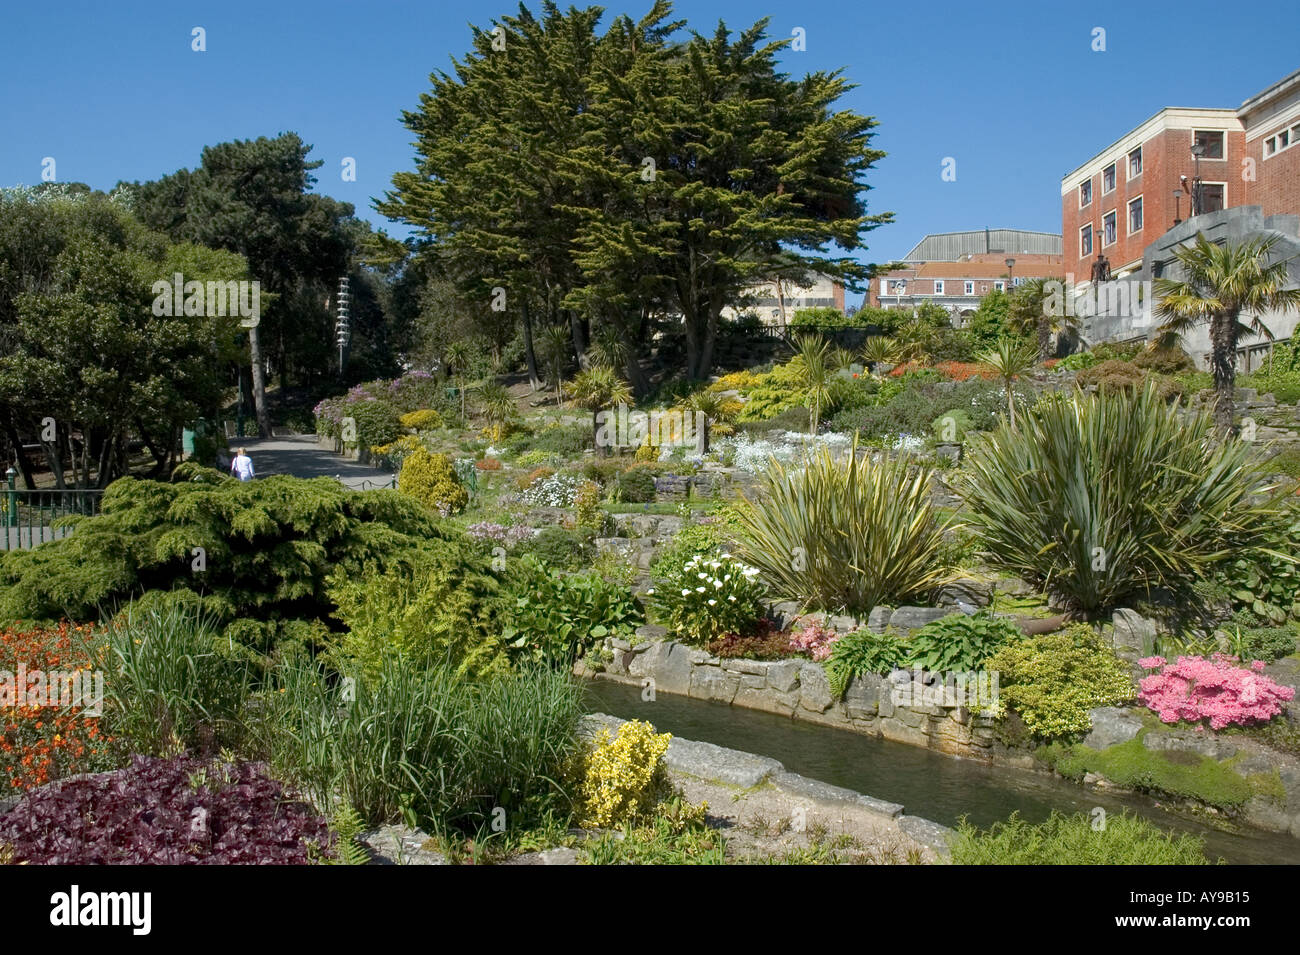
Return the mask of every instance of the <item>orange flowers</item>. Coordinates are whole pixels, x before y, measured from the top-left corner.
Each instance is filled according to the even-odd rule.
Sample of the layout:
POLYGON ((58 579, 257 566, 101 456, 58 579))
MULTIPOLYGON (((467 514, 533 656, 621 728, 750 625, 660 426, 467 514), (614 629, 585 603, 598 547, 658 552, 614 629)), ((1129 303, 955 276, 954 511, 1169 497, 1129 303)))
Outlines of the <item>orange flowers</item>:
MULTIPOLYGON (((0 783, 8 779, 8 789, 29 789, 75 773, 97 771, 111 766, 109 749, 98 728, 98 717, 84 716, 80 706, 0 706, 0 783)), ((28 671, 91 668, 102 647, 94 627, 71 625, 65 622, 54 628, 0 629, 0 671, 17 672, 20 664, 28 671)))

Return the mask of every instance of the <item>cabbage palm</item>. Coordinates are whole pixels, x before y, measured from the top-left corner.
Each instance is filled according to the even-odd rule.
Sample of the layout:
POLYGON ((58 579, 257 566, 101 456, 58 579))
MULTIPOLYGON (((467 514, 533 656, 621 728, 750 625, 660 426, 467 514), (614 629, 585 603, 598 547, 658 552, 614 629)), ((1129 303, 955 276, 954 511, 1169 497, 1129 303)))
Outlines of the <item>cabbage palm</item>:
POLYGON ((1035 363, 1035 354, 1032 346, 1018 339, 1002 338, 996 343, 995 347, 979 357, 980 361, 992 367, 1002 381, 1006 392, 1010 427, 1013 432, 1016 428, 1013 383, 1017 377, 1025 374, 1032 369, 1035 363))
POLYGON ((593 444, 599 448, 598 438, 599 428, 597 417, 601 411, 610 411, 616 406, 630 401, 632 397, 628 384, 616 375, 613 369, 604 365, 595 365, 577 373, 566 389, 573 402, 593 413, 593 444))
POLYGON ((1273 335, 1260 319, 1260 314, 1273 309, 1284 313, 1300 306, 1300 288, 1285 288, 1289 274, 1285 260, 1264 265, 1279 237, 1266 236, 1218 246, 1199 232, 1193 244, 1178 248, 1174 253, 1184 277, 1155 279, 1156 314, 1166 320, 1159 328, 1158 344, 1170 344, 1198 324, 1207 322, 1212 351, 1211 364, 1216 395, 1214 414, 1217 430, 1224 435, 1231 433, 1233 426, 1236 348, 1241 337, 1257 334, 1271 340, 1273 335))
POLYGON ((900 349, 896 340, 890 336, 882 335, 868 337, 861 350, 860 355, 870 373, 875 374, 879 365, 890 364, 896 364, 900 357, 900 349))
POLYGON ((480 400, 490 433, 490 439, 494 445, 502 440, 506 426, 517 413, 515 402, 505 387, 497 382, 487 382, 479 388, 480 400))
POLYGON ((830 384, 833 374, 831 349, 827 342, 818 335, 803 335, 796 337, 795 341, 798 351, 793 361, 799 369, 804 383, 806 399, 809 410, 809 434, 816 434, 820 423, 821 412, 830 399, 830 384))
POLYGON ((1051 338, 1053 334, 1077 331, 1081 322, 1077 315, 1065 313, 1064 302, 1067 293, 1064 279, 1039 277, 1027 281, 1013 292, 1009 299, 1008 320, 1013 329, 1023 333, 1034 332, 1037 338, 1037 361, 1045 361, 1052 357, 1051 338), (1061 299, 1061 308, 1051 309, 1048 303, 1054 297, 1061 299), (1050 314, 1059 310, 1061 315, 1050 314))
POLYGON ((570 348, 570 331, 563 325, 553 325, 544 329, 540 336, 540 346, 543 356, 551 371, 556 391, 557 404, 562 404, 563 386, 563 370, 570 348))
POLYGON ((682 405, 684 411, 697 414, 702 416, 701 438, 701 453, 708 453, 711 433, 731 433, 730 423, 741 408, 739 402, 706 388, 693 393, 682 405))

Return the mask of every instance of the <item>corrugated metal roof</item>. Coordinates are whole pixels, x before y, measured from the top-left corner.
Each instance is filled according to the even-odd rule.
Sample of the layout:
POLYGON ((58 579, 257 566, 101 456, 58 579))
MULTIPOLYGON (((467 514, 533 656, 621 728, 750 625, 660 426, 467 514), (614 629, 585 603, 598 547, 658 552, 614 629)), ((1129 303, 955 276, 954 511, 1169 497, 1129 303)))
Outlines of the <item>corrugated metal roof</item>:
POLYGON ((904 257, 902 261, 956 261, 964 255, 988 252, 1000 252, 1028 254, 1063 254, 1063 240, 1060 234, 1010 229, 989 229, 933 234, 927 235, 904 257))

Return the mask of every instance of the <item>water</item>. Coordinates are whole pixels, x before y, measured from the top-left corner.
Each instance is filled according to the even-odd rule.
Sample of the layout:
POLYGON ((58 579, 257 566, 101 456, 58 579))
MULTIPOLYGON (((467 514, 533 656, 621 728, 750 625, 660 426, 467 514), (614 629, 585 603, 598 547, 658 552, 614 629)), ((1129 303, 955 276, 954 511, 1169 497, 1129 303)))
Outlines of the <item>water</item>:
POLYGON ((1300 864, 1300 840, 1284 833, 1222 832, 1185 815, 1168 812, 1142 798, 1092 792, 1060 778, 953 757, 916 747, 758 711, 661 693, 654 702, 642 701, 639 688, 602 680, 587 683, 589 708, 627 719, 647 719, 662 732, 776 758, 790 771, 906 806, 906 812, 952 826, 964 815, 976 826, 986 827, 1018 810, 1024 819, 1042 822, 1054 808, 1068 814, 1103 807, 1109 814, 1128 809, 1167 829, 1173 828, 1204 837, 1207 855, 1236 864, 1300 864))

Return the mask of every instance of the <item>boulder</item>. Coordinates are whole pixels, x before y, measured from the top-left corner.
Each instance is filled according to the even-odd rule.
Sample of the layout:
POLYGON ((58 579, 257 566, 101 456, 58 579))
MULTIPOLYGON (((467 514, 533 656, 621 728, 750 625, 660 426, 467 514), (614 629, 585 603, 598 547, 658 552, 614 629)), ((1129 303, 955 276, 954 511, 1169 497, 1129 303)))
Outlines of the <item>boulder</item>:
POLYGON ((819 663, 804 663, 799 669, 799 680, 801 689, 800 707, 818 713, 824 713, 834 702, 831 695, 828 678, 824 669, 819 663))
POLYGON ((960 602, 977 607, 985 607, 991 602, 994 591, 993 581, 982 581, 974 578, 966 577, 949 582, 936 591, 936 604, 941 607, 956 607, 960 602))
POLYGON ((1099 750, 1134 739, 1142 727, 1142 720, 1132 711, 1117 707, 1104 707, 1090 710, 1089 714, 1092 722, 1092 729, 1083 741, 1084 745, 1099 750))
POLYGON ((1143 617, 1135 611, 1127 608, 1122 608, 1115 611, 1112 618, 1113 627, 1112 638, 1113 645, 1120 654, 1139 657, 1153 652, 1157 630, 1155 622, 1143 617))
POLYGON ((917 630, 952 613, 951 608, 909 607, 901 607, 893 611, 890 620, 890 626, 903 630, 917 630))
POLYGON ((894 608, 882 605, 872 609, 868 617, 867 627, 874 633, 883 633, 889 625, 890 620, 894 608))

